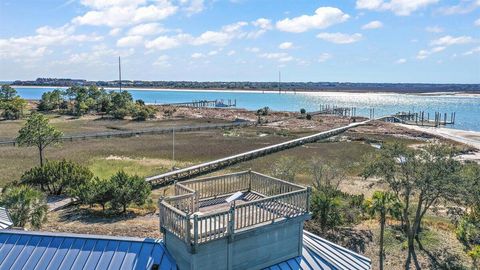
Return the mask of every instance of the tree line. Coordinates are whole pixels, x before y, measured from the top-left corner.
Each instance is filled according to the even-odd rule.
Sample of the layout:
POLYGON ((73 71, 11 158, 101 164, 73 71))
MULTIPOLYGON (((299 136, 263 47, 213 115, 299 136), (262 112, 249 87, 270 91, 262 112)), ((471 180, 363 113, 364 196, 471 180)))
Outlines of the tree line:
POLYGON ((134 101, 132 95, 126 91, 107 91, 103 88, 99 88, 96 86, 83 87, 77 86, 73 86, 65 90, 57 89, 43 94, 37 109, 44 112, 54 111, 77 116, 81 116, 89 113, 106 114, 118 119, 123 119, 127 116, 131 116, 133 119, 142 121, 151 118, 155 118, 156 109, 152 106, 148 106, 141 100, 134 101))

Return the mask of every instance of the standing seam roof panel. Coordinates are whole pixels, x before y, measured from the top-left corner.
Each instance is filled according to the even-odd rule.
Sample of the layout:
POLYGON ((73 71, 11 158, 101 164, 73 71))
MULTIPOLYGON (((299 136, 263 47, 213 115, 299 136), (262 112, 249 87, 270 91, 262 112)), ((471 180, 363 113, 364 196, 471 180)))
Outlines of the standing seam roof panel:
POLYGON ((367 270, 371 269, 371 261, 370 259, 338 245, 324 239, 307 231, 304 231, 303 238, 303 243, 302 256, 297 257, 275 265, 271 266, 265 269, 286 269, 291 268, 297 270, 345 270, 343 269, 367 270))
POLYGON ((176 270, 176 263, 166 250, 162 242, 157 240, 121 237, 97 236, 56 233, 2 230, 0 234, 0 270, 13 269, 37 270, 56 269, 90 270, 95 269, 150 269, 153 264, 158 264, 160 269, 176 270))
POLYGON ((36 266, 43 255, 45 251, 52 241, 54 239, 51 237, 42 237, 41 241, 39 243, 28 259, 23 266, 22 270, 28 270, 35 269, 35 265, 36 266))
POLYGON ((36 269, 45 269, 47 268, 49 263, 54 256, 55 252, 60 246, 63 242, 65 238, 53 238, 49 245, 46 249, 35 268, 36 269))
POLYGON ((96 269, 96 267, 101 258, 102 254, 106 247, 109 241, 105 240, 97 240, 95 244, 87 259, 87 260, 82 268, 86 270, 91 269, 96 269))
POLYGON ((43 237, 36 236, 35 237, 31 237, 28 242, 28 245, 25 245, 25 246, 18 257, 14 263, 11 267, 13 269, 21 269, 22 266, 26 264, 27 260, 29 259, 36 247, 41 241, 43 237))
POLYGON ((91 239, 87 239, 82 247, 77 254, 77 256, 74 261, 71 267, 73 269, 84 269, 84 266, 89 257, 91 253, 91 251, 95 246, 96 241, 91 239))

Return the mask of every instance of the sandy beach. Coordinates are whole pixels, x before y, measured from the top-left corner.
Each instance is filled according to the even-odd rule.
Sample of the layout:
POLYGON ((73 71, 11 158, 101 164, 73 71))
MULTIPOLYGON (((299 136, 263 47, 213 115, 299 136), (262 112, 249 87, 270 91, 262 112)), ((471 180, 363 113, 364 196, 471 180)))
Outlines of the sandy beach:
POLYGON ((423 132, 436 136, 438 136, 468 145, 477 149, 480 150, 480 132, 472 131, 461 130, 448 128, 441 128, 425 127, 410 125, 402 124, 398 124, 403 127, 423 132))

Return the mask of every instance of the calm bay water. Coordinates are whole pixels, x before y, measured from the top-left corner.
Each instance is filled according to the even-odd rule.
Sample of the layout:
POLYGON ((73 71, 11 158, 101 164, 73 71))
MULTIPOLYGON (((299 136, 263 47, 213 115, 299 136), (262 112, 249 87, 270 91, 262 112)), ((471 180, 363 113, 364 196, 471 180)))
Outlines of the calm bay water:
MULTIPOLYGON (((375 108, 375 116, 379 116, 391 114, 401 111, 424 111, 429 113, 432 119, 435 112, 447 113, 449 119, 452 112, 456 112, 456 122, 453 128, 467 130, 480 131, 480 96, 426 95, 379 93, 354 93, 332 92, 310 93, 291 93, 285 94, 253 92, 228 92, 220 91, 176 90, 147 91, 135 89, 127 89, 135 99, 141 99, 148 103, 155 103, 159 104, 166 103, 189 102, 195 100, 222 100, 226 101, 236 99, 237 107, 255 110, 267 106, 274 110, 291 111, 299 111, 301 107, 309 111, 319 110, 320 105, 325 104, 334 105, 342 107, 357 107, 357 115, 369 116, 369 108, 375 108)), ((15 87, 21 97, 28 99, 40 99, 42 94, 56 88, 50 87, 29 88, 25 87, 15 87)))

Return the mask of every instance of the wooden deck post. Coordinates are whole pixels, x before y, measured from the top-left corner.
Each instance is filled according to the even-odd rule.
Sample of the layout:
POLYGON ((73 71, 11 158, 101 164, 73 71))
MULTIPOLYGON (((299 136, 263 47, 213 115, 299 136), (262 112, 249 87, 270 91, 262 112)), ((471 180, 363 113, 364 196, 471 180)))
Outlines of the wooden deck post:
POLYGON ((229 239, 233 240, 234 233, 235 229, 235 202, 233 202, 230 207, 229 212, 230 219, 228 223, 228 231, 229 239))
POLYGON ((190 246, 191 244, 191 228, 190 215, 191 214, 187 213, 185 219, 186 219, 185 234, 185 240, 190 246))
POLYGON ((312 191, 312 189, 309 185, 307 188, 307 193, 308 191, 307 195, 306 210, 308 214, 310 211, 310 198, 312 191))
POLYGON ((252 189, 252 175, 253 177, 252 172, 252 171, 253 170, 249 169, 248 173, 249 179, 248 177, 249 181, 248 186, 248 191, 250 192, 252 189))
POLYGON ((198 215, 196 214, 194 214, 193 219, 194 228, 193 237, 193 244, 192 253, 195 253, 198 245, 198 215))

